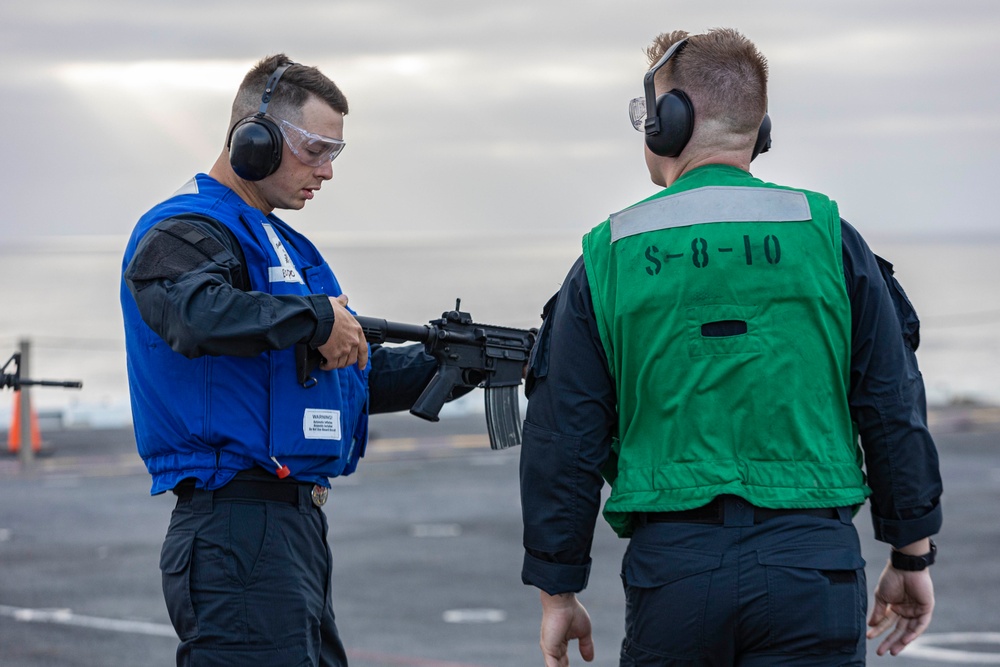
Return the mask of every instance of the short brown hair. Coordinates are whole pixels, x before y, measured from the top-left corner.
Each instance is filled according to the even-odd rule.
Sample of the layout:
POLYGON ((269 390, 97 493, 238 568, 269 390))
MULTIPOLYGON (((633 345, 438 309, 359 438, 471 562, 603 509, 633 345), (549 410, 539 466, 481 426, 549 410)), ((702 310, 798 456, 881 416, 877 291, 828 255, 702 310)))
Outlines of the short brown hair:
POLYGON ((346 115, 349 109, 347 99, 335 83, 316 68, 295 63, 283 53, 264 57, 245 75, 232 106, 231 126, 240 120, 257 112, 269 77, 282 65, 291 65, 280 78, 268 107, 268 113, 293 122, 301 119, 301 110, 310 95, 314 95, 338 112, 346 115))
POLYGON ((687 36, 688 41, 657 74, 658 93, 662 94, 674 88, 682 90, 692 99, 697 117, 715 120, 735 134, 748 134, 757 131, 767 109, 767 86, 768 68, 766 59, 751 41, 733 28, 715 28, 704 34, 689 35, 685 30, 660 34, 646 50, 651 68, 672 45, 687 36))

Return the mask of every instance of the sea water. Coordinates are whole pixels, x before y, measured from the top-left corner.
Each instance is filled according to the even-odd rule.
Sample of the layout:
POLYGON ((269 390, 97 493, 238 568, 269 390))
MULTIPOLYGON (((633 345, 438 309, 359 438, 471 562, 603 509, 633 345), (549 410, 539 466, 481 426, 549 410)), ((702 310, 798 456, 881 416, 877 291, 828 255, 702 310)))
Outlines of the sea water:
MULTIPOLYGON (((126 424, 130 419, 119 292, 121 257, 126 237, 56 237, 0 247, 4 279, 0 291, 0 354, 5 362, 24 338, 31 341, 30 373, 33 379, 83 380, 83 389, 36 388, 31 395, 40 412, 57 413, 66 424, 105 426, 126 424)), ((523 236, 392 236, 365 238, 331 235, 313 238, 339 277, 352 306, 361 314, 410 323, 424 323, 453 308, 457 297, 478 322, 525 328, 539 325, 542 305, 558 288, 580 250, 578 234, 523 236)), ((874 250, 894 263, 898 277, 923 320, 918 357, 932 405, 971 400, 1000 405, 1000 240, 868 239, 874 250)), ((9 389, 0 393, 0 428, 9 425, 14 395, 9 389)), ((452 410, 469 410, 480 406, 475 392, 452 410)))

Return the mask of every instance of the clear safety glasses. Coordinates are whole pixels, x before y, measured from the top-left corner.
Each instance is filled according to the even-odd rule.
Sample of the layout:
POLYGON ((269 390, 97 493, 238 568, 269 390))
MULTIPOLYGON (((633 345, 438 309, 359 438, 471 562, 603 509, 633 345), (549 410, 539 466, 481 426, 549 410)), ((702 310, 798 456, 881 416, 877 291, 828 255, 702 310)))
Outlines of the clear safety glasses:
POLYGON ((309 132, 283 119, 278 121, 279 128, 287 145, 293 153, 300 161, 309 166, 318 167, 328 162, 332 162, 341 152, 346 145, 343 140, 327 137, 309 132))
POLYGON ((629 114, 630 120, 635 130, 640 131, 644 131, 644 125, 647 113, 646 106, 646 101, 645 97, 636 97, 629 101, 629 114))

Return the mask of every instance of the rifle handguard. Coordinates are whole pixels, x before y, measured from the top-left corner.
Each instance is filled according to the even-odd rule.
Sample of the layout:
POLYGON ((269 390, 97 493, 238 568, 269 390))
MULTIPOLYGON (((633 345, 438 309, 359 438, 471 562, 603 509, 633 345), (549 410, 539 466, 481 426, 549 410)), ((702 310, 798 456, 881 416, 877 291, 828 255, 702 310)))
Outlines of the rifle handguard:
POLYGON ((427 343, 433 339, 434 331, 429 325, 417 325, 393 322, 378 318, 362 316, 355 316, 361 327, 368 344, 396 343, 411 342, 427 343))

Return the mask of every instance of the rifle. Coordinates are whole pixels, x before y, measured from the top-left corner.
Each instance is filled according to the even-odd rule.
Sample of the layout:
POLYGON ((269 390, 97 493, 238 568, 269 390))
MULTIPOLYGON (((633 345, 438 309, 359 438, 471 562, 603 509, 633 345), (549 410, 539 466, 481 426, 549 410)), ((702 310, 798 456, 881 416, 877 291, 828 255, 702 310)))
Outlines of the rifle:
POLYGON ((25 378, 21 378, 20 371, 21 352, 16 352, 12 356, 0 369, 0 389, 9 387, 18 392, 22 386, 46 386, 72 388, 82 388, 82 381, 74 381, 33 380, 25 378), (7 373, 7 367, 14 362, 15 368, 14 373, 7 373))
MULTIPOLYGON (((438 370, 410 410, 415 416, 431 421, 439 421, 438 413, 455 387, 481 386, 485 389, 486 418, 491 449, 503 449, 521 444, 521 427, 517 389, 521 383, 524 369, 535 340, 537 329, 527 330, 475 323, 469 313, 460 311, 460 299, 456 299, 455 309, 424 325, 397 323, 378 318, 360 316, 356 317, 369 344, 413 342, 424 343, 426 353, 438 360, 438 370)), ((298 380, 305 387, 317 382, 310 374, 324 361, 318 351, 301 342, 296 349, 298 380)))

